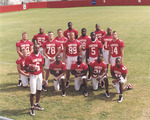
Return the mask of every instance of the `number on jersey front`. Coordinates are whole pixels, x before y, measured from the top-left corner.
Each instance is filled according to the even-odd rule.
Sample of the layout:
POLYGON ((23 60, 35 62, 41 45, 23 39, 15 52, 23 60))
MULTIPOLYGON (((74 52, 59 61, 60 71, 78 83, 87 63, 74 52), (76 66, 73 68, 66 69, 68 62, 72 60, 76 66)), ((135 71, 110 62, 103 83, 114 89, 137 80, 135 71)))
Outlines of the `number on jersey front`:
POLYGON ((68 50, 69 48, 69 53, 72 54, 76 54, 77 52, 77 47, 69 47, 68 50))
POLYGON ((48 51, 47 50, 47 54, 55 54, 55 47, 47 47, 48 51))
POLYGON ((38 62, 36 62, 37 71, 41 70, 40 69, 40 65, 39 67, 40 63, 38 62))
POLYGON ((94 55, 96 54, 95 48, 91 48, 91 54, 94 55))
POLYGON ((115 46, 113 50, 113 48, 112 46, 112 55, 113 53, 118 54, 117 46, 116 48, 115 46))

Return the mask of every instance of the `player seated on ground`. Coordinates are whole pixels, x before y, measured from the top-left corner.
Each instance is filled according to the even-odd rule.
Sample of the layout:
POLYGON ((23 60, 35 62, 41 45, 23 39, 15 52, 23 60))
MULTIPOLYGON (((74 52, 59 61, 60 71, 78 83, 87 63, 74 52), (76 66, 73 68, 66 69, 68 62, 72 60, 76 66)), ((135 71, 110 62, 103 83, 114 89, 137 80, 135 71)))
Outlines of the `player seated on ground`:
POLYGON ((112 78, 116 80, 111 81, 115 84, 115 85, 117 93, 120 93, 118 102, 122 102, 123 100, 123 91, 127 89, 132 89, 132 87, 130 83, 125 87, 123 87, 124 85, 127 81, 127 76, 126 78, 127 72, 127 68, 122 64, 121 63, 121 58, 117 57, 119 58, 116 58, 116 63, 110 66, 112 78))
POLYGON ((75 90, 79 91, 78 90, 80 89, 81 85, 84 86, 84 95, 85 97, 88 96, 87 85, 87 80, 86 76, 88 68, 88 66, 82 61, 82 57, 80 54, 77 58, 77 62, 75 62, 75 63, 71 65, 71 72, 75 77, 74 84, 75 90))
POLYGON ((24 70, 25 60, 27 56, 27 52, 26 49, 23 49, 22 51, 23 57, 20 57, 19 60, 18 58, 16 62, 18 71, 21 77, 21 81, 24 88, 26 88, 28 85, 29 73, 24 70))
POLYGON ((34 46, 34 50, 32 54, 31 52, 31 55, 26 57, 24 69, 28 72, 30 73, 30 93, 31 91, 30 98, 30 105, 31 103, 30 114, 31 116, 35 115, 34 109, 35 110, 42 110, 45 108, 40 107, 39 104, 40 97, 42 89, 42 84, 44 81, 44 68, 43 70, 44 62, 44 57, 39 53, 39 49, 40 49, 39 45, 35 44, 34 46), (36 93, 36 101, 34 105, 34 97, 36 93))
POLYGON ((90 63, 90 67, 92 79, 92 82, 93 90, 97 90, 98 89, 98 85, 99 81, 104 81, 105 83, 106 93, 105 91, 106 97, 110 97, 108 89, 108 85, 107 70, 107 65, 103 60, 103 55, 104 54, 100 53, 98 54, 98 58, 92 62, 90 63))
POLYGON ((61 56, 59 55, 56 56, 56 61, 51 64, 50 65, 49 70, 50 68, 50 73, 54 75, 54 87, 56 91, 59 91, 60 87, 60 83, 61 81, 62 91, 62 96, 64 97, 66 95, 65 88, 65 78, 64 74, 65 74, 66 67, 65 62, 64 64, 61 60, 61 56))

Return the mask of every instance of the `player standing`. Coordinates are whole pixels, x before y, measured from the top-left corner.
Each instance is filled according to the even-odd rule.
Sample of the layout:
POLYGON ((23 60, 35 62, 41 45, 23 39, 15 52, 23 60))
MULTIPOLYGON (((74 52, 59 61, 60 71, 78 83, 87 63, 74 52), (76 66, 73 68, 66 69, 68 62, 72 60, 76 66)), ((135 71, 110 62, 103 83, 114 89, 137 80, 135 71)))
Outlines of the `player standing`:
POLYGON ((19 57, 21 58, 17 59, 16 63, 17 65, 17 69, 20 74, 21 80, 22 83, 24 88, 25 88, 29 85, 28 84, 29 73, 24 70, 25 62, 25 58, 26 60, 27 54, 26 49, 22 49, 22 51, 23 57, 19 57))
POLYGON ((108 61, 109 53, 109 47, 110 49, 109 45, 113 38, 112 33, 111 35, 112 30, 109 26, 107 29, 107 34, 102 37, 101 40, 101 41, 103 45, 103 56, 104 60, 107 65, 107 69, 108 71, 108 67, 109 63, 108 61))
POLYGON ((110 43, 109 56, 108 61, 109 59, 109 63, 114 64, 117 57, 120 57, 121 59, 121 63, 123 63, 124 50, 124 46, 125 46, 122 40, 118 39, 117 32, 115 31, 114 30, 112 36, 113 34, 113 39, 110 43))
POLYGON ((123 91, 126 89, 132 89, 132 87, 130 83, 124 88, 123 86, 127 81, 127 76, 126 78, 127 74, 127 70, 126 66, 121 63, 121 58, 117 57, 119 58, 116 58, 115 64, 112 64, 110 68, 111 70, 111 74, 113 79, 116 79, 112 81, 115 85, 117 93, 120 93, 118 102, 122 102, 123 100, 123 91))
POLYGON ((65 78, 64 74, 65 74, 66 67, 65 62, 64 64, 61 60, 61 56, 59 55, 56 56, 56 61, 51 64, 50 63, 50 67, 49 70, 50 68, 50 73, 54 75, 54 87, 56 91, 59 91, 60 87, 60 83, 61 81, 62 91, 62 96, 64 97, 66 95, 65 88, 65 78))
POLYGON ((100 41, 101 41, 101 39, 105 34, 106 36, 106 32, 104 30, 100 29, 100 25, 98 24, 96 24, 95 28, 97 29, 95 31, 97 39, 100 41))
POLYGON ((91 38, 87 35, 86 34, 86 29, 84 28, 82 28, 81 33, 82 35, 77 39, 81 42, 82 52, 82 56, 83 62, 86 58, 86 45, 90 39, 91 38))
MULTIPOLYGON (((22 34, 22 39, 20 41, 16 42, 16 48, 17 52, 20 57, 23 57, 22 50, 25 49, 26 49, 27 53, 27 55, 30 55, 33 51, 33 43, 29 40, 27 38, 28 36, 26 32, 25 32, 23 33, 22 34)), ((21 85, 20 73, 19 76, 18 86, 22 86, 21 85)))
POLYGON ((35 40, 36 42, 40 47, 40 51, 39 49, 40 54, 44 56, 43 53, 43 43, 46 42, 46 41, 48 38, 47 34, 44 33, 44 29, 42 28, 40 28, 39 31, 39 33, 35 35, 34 36, 32 40, 32 41, 35 45, 35 40))
POLYGON ((87 64, 86 64, 82 61, 82 57, 80 54, 77 58, 77 62, 75 62, 75 63, 71 65, 71 72, 75 77, 74 84, 75 90, 79 91, 78 90, 80 89, 81 85, 84 86, 84 96, 87 97, 88 96, 87 85, 87 80, 86 76, 88 68, 87 64))
POLYGON ((68 22, 68 28, 65 32, 64 30, 64 36, 68 38, 69 40, 69 34, 70 32, 74 32, 75 36, 75 39, 79 38, 78 37, 78 31, 76 29, 72 28, 72 22, 68 22))
POLYGON ((70 74, 71 64, 75 63, 77 60, 77 56, 82 54, 81 47, 81 43, 77 40, 75 38, 75 34, 74 32, 70 32, 69 35, 69 39, 64 45, 64 50, 63 61, 66 62, 66 80, 67 78, 66 84, 66 88, 70 87, 69 86, 69 82, 70 74))
MULTIPOLYGON (((86 48, 86 63, 89 64, 94 60, 97 59, 98 54, 101 53, 102 53, 102 48, 103 48, 102 44, 96 37, 96 36, 95 32, 91 32, 90 37, 91 35, 91 40, 87 43, 86 48)), ((89 74, 88 78, 90 79, 90 71, 89 69, 89 74)), ((90 70, 90 67, 89 68, 90 70)))
POLYGON ((68 39, 67 38, 63 36, 63 32, 62 29, 58 29, 57 32, 58 36, 54 38, 56 39, 55 40, 59 41, 61 45, 61 53, 60 54, 62 59, 63 57, 64 45, 65 43, 68 39))
POLYGON ((42 87, 42 83, 44 80, 44 72, 43 68, 44 64, 44 60, 43 56, 39 53, 39 47, 40 49, 39 45, 35 44, 34 47, 34 52, 30 54, 32 55, 28 56, 27 57, 25 61, 25 65, 24 69, 28 72, 30 72, 30 92, 31 90, 30 99, 30 105, 31 103, 30 113, 31 117, 32 115, 36 115, 35 114, 34 110, 36 109, 38 110, 42 110, 45 109, 41 107, 40 108, 39 103, 42 87), (36 101, 34 105, 34 97, 36 93, 36 101), (31 70, 30 65, 34 65, 35 67, 32 69, 31 70))
POLYGON ((98 55, 97 59, 90 63, 91 77, 92 75, 92 82, 93 90, 97 90, 98 89, 98 85, 99 81, 103 81, 103 79, 105 83, 106 93, 105 91, 106 97, 110 97, 108 89, 108 85, 107 70, 107 64, 102 60, 103 58, 103 54, 101 53, 99 54, 98 55))
MULTIPOLYGON (((48 32, 48 39, 43 45, 43 53, 46 58, 45 59, 46 76, 46 80, 45 81, 48 86, 49 69, 49 67, 51 63, 55 61, 55 59, 56 55, 60 54, 61 48, 60 42, 56 40, 54 40, 54 36, 53 32, 48 32)), ((43 89, 45 89, 45 92, 46 90, 44 86, 43 89)))

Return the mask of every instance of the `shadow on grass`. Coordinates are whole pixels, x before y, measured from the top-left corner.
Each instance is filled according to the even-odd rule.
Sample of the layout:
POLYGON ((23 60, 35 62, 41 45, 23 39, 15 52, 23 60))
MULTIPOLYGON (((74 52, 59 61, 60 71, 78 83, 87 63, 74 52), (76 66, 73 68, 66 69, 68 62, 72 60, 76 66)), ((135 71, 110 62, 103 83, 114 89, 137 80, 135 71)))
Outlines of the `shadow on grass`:
POLYGON ((18 75, 19 77, 19 73, 17 72, 15 73, 7 73, 7 75, 18 75))
POLYGON ((18 116, 23 115, 24 117, 25 114, 29 114, 29 108, 27 109, 19 109, 15 110, 17 109, 8 110, 4 110, 0 111, 1 115, 4 116, 10 117, 14 116, 18 116))

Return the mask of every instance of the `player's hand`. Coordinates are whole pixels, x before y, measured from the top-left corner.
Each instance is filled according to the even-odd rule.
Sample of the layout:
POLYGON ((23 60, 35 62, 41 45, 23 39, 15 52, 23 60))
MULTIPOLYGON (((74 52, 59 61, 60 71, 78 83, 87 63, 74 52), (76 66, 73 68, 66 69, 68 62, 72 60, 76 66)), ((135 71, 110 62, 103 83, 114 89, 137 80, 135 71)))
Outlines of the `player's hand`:
POLYGON ((28 73, 27 72, 25 76, 29 77, 30 74, 28 73))

